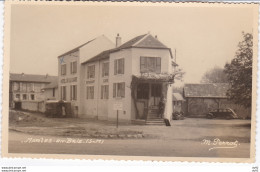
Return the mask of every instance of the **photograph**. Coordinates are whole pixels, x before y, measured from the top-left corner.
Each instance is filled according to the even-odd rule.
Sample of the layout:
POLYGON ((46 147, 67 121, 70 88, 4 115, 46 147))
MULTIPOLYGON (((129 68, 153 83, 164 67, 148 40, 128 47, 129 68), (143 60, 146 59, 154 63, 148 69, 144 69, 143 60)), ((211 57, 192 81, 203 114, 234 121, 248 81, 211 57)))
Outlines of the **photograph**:
POLYGON ((258 4, 250 3, 167 3, 113 2, 62 2, 6 1, 5 6, 3 86, 2 157, 56 158, 61 159, 75 158, 86 159, 146 160, 213 162, 255 162, 256 92, 258 41, 258 4))

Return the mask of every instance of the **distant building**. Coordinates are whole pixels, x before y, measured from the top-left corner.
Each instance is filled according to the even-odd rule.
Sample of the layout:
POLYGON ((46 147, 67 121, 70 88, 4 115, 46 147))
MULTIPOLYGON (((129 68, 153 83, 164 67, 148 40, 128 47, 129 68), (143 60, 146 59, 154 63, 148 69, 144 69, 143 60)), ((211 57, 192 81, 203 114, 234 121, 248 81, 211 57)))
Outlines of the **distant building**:
POLYGON ((224 108, 229 108, 233 109, 241 118, 251 117, 251 109, 249 108, 244 108, 243 106, 235 104, 229 100, 226 94, 229 87, 229 84, 225 83, 210 83, 208 84, 185 84, 183 91, 183 94, 186 101, 185 102, 184 111, 186 116, 197 117, 203 116, 207 114, 211 109, 224 108))
POLYGON ((52 82, 46 85, 42 90, 42 91, 44 94, 45 100, 59 100, 58 93, 58 76, 57 79, 56 79, 52 82))
POLYGON ((25 103, 30 104, 32 102, 38 102, 46 100, 48 96, 44 94, 44 90, 43 90, 47 85, 57 81, 57 76, 42 75, 38 75, 26 74, 22 73, 20 74, 10 73, 9 96, 9 106, 12 108, 21 109, 23 105, 22 106, 22 102, 27 102, 25 103))
POLYGON ((174 69, 177 65, 173 60, 171 49, 162 44, 157 38, 149 34, 145 34, 136 37, 121 45, 121 38, 118 34, 116 38, 116 45, 104 36, 99 37, 84 44, 58 57, 59 71, 59 98, 63 100, 71 102, 75 109, 77 109, 80 117, 90 117, 105 120, 116 120, 117 109, 119 109, 119 121, 129 121, 141 119, 146 119, 150 116, 157 115, 160 100, 163 95, 166 100, 164 115, 157 118, 164 118, 171 119, 172 109, 172 90, 170 87, 169 74, 173 73, 174 69))

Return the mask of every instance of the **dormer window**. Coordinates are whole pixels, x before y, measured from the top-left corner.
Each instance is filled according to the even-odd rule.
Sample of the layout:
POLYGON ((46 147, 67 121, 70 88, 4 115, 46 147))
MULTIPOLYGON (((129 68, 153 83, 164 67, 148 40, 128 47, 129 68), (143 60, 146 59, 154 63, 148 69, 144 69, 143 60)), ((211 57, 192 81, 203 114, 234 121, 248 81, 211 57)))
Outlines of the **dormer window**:
POLYGON ((161 73, 161 58, 159 57, 140 57, 140 72, 143 73, 150 73, 148 72, 157 73, 161 73))

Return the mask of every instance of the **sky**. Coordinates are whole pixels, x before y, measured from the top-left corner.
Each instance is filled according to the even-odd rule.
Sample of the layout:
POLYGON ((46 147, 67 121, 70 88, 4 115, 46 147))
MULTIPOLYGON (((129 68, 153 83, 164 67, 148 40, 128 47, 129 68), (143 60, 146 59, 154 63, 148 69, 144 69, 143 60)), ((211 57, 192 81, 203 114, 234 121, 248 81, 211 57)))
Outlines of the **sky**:
POLYGON ((136 36, 144 34, 149 32, 153 35, 157 35, 159 40, 172 50, 174 54, 176 49, 177 63, 185 72, 183 82, 188 83, 199 83, 204 73, 208 70, 217 66, 222 67, 233 59, 237 48, 238 42, 242 40, 242 31, 252 33, 253 31, 253 9, 247 6, 219 7, 193 7, 189 6, 183 7, 178 6, 174 7, 136 6, 76 6, 54 5, 31 5, 29 6, 13 5, 11 15, 10 61, 10 72, 15 73, 57 75, 58 71, 58 56, 92 39, 101 35, 105 35, 114 42, 117 32, 122 38, 123 43, 136 36))

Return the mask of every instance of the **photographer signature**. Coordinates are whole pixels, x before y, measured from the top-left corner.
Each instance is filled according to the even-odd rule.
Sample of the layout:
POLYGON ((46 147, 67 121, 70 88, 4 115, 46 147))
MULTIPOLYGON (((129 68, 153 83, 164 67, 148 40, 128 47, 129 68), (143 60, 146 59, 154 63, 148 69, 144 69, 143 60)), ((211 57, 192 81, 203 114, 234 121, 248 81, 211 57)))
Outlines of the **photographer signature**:
POLYGON ((207 145, 212 146, 214 147, 209 148, 209 151, 216 149, 234 148, 238 147, 238 145, 240 145, 238 141, 237 140, 235 141, 222 141, 218 138, 216 138, 213 140, 203 139, 201 143, 203 145, 207 145))

